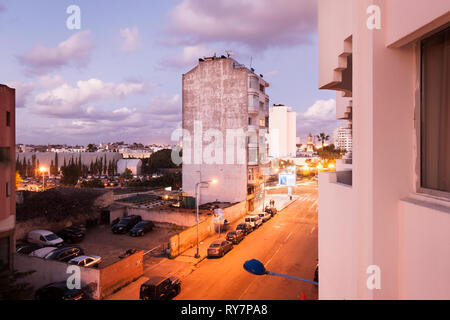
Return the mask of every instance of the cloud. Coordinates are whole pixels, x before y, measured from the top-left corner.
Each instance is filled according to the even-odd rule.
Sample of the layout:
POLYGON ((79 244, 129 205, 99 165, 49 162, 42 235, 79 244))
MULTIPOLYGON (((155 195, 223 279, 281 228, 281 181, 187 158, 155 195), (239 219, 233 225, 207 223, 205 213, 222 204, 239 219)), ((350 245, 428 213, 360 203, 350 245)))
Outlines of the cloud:
POLYGON ((6 83, 9 87, 16 89, 16 108, 25 108, 27 104, 27 101, 30 95, 31 95, 35 88, 35 84, 30 82, 11 81, 6 83))
POLYGON ((208 48, 203 45, 194 45, 192 46, 184 46, 182 54, 176 57, 170 57, 166 58, 161 61, 161 65, 172 68, 179 69, 183 69, 188 67, 193 66, 198 62, 199 57, 208 56, 212 56, 215 52, 213 50, 208 48))
POLYGON ((85 30, 70 37, 66 40, 58 44, 57 48, 50 48, 40 44, 35 47, 21 56, 18 56, 18 60, 25 68, 25 70, 28 74, 37 75, 45 74, 63 67, 72 65, 78 67, 86 66, 90 59, 94 46, 94 45, 91 39, 91 33, 89 30, 85 30))
POLYGON ((128 28, 121 28, 120 31, 120 35, 122 38, 121 48, 120 48, 122 52, 131 53, 135 52, 140 48, 141 44, 141 39, 139 31, 137 27, 133 27, 132 29, 128 28))
POLYGON ((78 81, 76 88, 65 83, 54 89, 36 95, 33 108, 36 113, 44 114, 48 116, 59 117, 69 117, 87 115, 86 110, 93 110, 94 107, 82 108, 88 104, 90 105, 96 102, 107 100, 113 100, 122 99, 136 93, 144 92, 146 88, 145 84, 141 83, 121 83, 117 84, 111 83, 107 83, 97 79, 90 79, 86 81, 78 81))
POLYGON ((297 135, 302 138, 302 141, 306 141, 306 138, 309 133, 316 134, 323 132, 327 134, 332 135, 334 129, 338 127, 340 123, 336 118, 336 102, 333 98, 328 100, 318 100, 303 113, 297 113, 297 135))
POLYGON ((39 78, 39 83, 42 88, 47 89, 51 89, 59 86, 63 84, 64 83, 64 79, 61 76, 57 75, 51 76, 53 75, 44 75, 39 78))
POLYGON ((169 12, 169 23, 165 33, 172 38, 168 43, 191 45, 198 43, 225 42, 239 44, 258 49, 264 49, 270 47, 287 47, 309 42, 312 34, 316 32, 317 24, 317 0, 279 0, 275 2, 271 0, 243 0, 239 1, 217 0, 213 1, 207 0, 184 0, 169 12))

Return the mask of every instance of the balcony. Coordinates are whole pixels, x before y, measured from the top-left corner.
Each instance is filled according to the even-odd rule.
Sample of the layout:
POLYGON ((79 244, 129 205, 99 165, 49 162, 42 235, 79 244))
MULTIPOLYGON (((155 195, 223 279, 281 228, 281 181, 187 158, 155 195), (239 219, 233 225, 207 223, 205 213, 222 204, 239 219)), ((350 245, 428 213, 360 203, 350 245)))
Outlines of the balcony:
POLYGON ((259 113, 259 107, 250 105, 248 107, 248 112, 249 114, 258 115, 259 113))

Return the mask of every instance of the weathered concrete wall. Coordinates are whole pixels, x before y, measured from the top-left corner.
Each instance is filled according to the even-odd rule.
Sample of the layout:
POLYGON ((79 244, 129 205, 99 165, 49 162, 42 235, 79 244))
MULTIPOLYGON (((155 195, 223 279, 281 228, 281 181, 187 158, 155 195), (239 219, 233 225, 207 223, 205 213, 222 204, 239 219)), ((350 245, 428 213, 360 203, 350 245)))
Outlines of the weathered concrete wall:
MULTIPOLYGON (((169 223, 185 227, 190 227, 196 225, 196 217, 195 210, 189 211, 185 210, 181 211, 176 209, 170 210, 144 209, 129 207, 127 209, 127 215, 140 215, 143 220, 150 220, 154 222, 169 223)), ((204 214, 199 216, 200 222, 205 220, 206 218, 204 214)))
POLYGON ((244 68, 232 68, 233 59, 218 59, 201 62, 196 67, 183 76, 183 128, 189 135, 183 135, 183 190, 193 196, 195 192, 195 184, 200 181, 210 180, 216 178, 220 183, 201 189, 200 204, 216 201, 227 202, 240 202, 246 198, 247 190, 247 158, 245 141, 236 142, 226 139, 227 129, 240 129, 246 132, 248 124, 247 97, 248 70, 244 68), (225 164, 227 155, 225 149, 227 144, 234 145, 234 161, 229 161, 233 164, 225 164), (238 149, 244 150, 242 162, 238 163, 236 154, 238 149), (207 149, 208 145, 216 145, 221 152, 216 154, 211 148, 207 149), (197 121, 201 122, 201 128, 197 127, 194 133, 194 126, 197 121), (216 133, 221 134, 221 139, 216 141, 216 133), (206 132, 211 133, 211 137, 204 136, 206 132), (193 152, 186 152, 188 145, 193 152), (198 146, 194 153, 194 143, 198 146), (193 138, 195 133, 198 139, 193 138))
POLYGON ((119 261, 100 270, 100 285, 101 299, 113 293, 126 285, 142 276, 143 272, 143 255, 144 251, 139 251, 134 254, 119 261))
MULTIPOLYGON (((188 249, 196 245, 197 241, 197 226, 195 225, 188 229, 183 231, 178 234, 171 237, 169 241, 170 245, 170 256, 174 257, 179 255, 188 249)), ((243 201, 230 207, 224 209, 224 216, 230 223, 234 222, 247 214, 246 206, 246 202, 243 201)), ((202 241, 212 235, 216 233, 215 222, 214 223, 215 216, 202 217, 205 219, 199 223, 199 241, 202 241)))
MULTIPOLYGON (((21 282, 28 283, 33 286, 35 291, 41 287, 54 282, 66 281, 71 274, 67 273, 67 268, 69 264, 62 262, 52 260, 48 260, 36 257, 30 257, 26 255, 16 254, 14 260, 14 268, 21 272, 34 271, 34 273, 22 279, 21 282)), ((100 270, 95 268, 88 268, 80 267, 81 273, 81 286, 91 285, 95 289, 93 292, 93 299, 100 299, 100 270)))

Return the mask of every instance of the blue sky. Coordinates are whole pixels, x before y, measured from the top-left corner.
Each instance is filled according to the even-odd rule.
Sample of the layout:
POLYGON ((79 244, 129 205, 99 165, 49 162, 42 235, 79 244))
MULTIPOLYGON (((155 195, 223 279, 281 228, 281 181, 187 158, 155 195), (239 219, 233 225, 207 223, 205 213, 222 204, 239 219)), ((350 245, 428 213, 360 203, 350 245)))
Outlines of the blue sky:
POLYGON ((271 0, 194 0, 150 1, 140 0, 126 1, 0 0, 0 41, 3 45, 0 51, 0 82, 16 88, 17 112, 16 116, 17 142, 40 144, 54 143, 81 144, 118 141, 151 143, 156 142, 169 142, 171 133, 181 122, 181 75, 197 64, 198 57, 214 53, 221 55, 227 50, 232 50, 237 60, 246 65, 251 65, 271 83, 268 93, 272 103, 290 105, 298 113, 297 132, 303 139, 310 131, 314 134, 324 131, 330 134, 338 124, 334 119, 334 92, 317 90, 317 25, 315 0, 278 0, 276 7, 271 0), (70 30, 66 27, 67 9, 72 4, 81 8, 81 30, 70 30))

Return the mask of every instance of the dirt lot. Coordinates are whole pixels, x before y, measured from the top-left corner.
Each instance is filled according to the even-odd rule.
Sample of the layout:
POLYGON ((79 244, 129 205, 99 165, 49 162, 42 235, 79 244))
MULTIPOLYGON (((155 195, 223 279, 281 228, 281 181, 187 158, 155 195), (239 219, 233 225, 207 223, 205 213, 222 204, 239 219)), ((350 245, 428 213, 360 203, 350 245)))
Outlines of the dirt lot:
POLYGON ((79 244, 84 250, 86 254, 101 256, 103 260, 99 267, 104 267, 113 263, 119 260, 119 256, 129 249, 138 249, 146 251, 150 250, 162 244, 168 245, 167 244, 171 236, 182 230, 173 225, 167 224, 156 224, 155 228, 150 232, 146 233, 143 237, 132 237, 126 234, 120 235, 112 233, 110 225, 101 225, 87 230, 84 240, 79 244))

